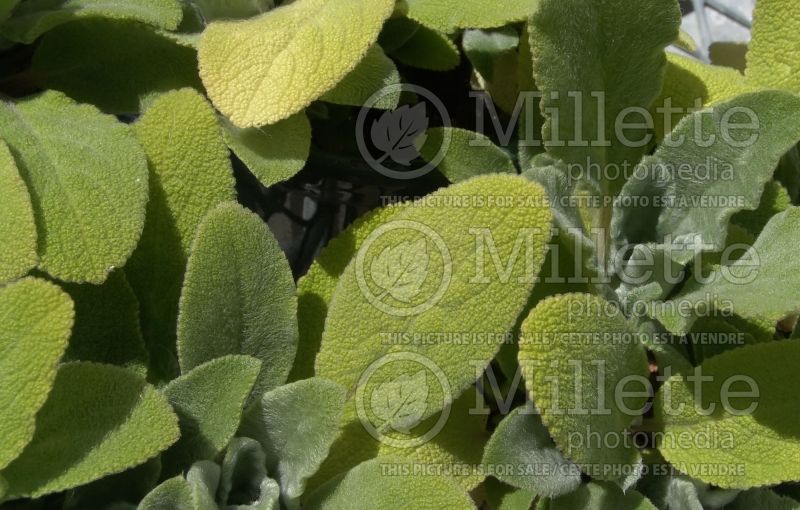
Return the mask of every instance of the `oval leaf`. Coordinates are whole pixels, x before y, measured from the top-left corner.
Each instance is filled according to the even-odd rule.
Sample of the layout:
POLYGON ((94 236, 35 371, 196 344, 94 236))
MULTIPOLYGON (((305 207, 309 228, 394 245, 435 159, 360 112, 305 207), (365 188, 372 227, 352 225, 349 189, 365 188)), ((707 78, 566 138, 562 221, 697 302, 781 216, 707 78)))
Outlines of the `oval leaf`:
POLYGON ((375 41, 384 22, 393 11, 393 0, 300 0, 277 8, 260 16, 244 21, 223 21, 211 23, 203 33, 199 50, 200 76, 215 106, 239 127, 250 127, 271 124, 295 114, 330 90, 358 64, 375 41))
POLYGON ((60 366, 51 394, 36 417, 36 431, 33 439, 21 455, 2 472, 9 484, 9 497, 37 497, 82 485, 141 464, 173 444, 179 437, 178 421, 166 399, 140 377, 122 368, 106 365, 78 362, 60 366))
POLYGON ((27 443, 33 438, 36 414, 45 403, 54 381, 58 362, 66 348, 74 317, 73 305, 69 297, 53 284, 35 278, 27 278, 0 288, 0 350, 3 354, 0 358, 0 471, 20 454, 27 443))
POLYGON ((285 382, 295 357, 297 338, 297 306, 294 283, 288 263, 277 242, 260 217, 233 203, 227 203, 211 211, 199 228, 190 256, 180 303, 180 314, 178 324, 178 351, 182 371, 186 373, 204 362, 230 354, 250 355, 264 362, 253 393, 259 395, 285 382))
POLYGON ((129 127, 87 105, 79 105, 60 93, 48 92, 33 98, 0 105, 0 135, 6 140, 14 155, 21 174, 29 189, 39 232, 40 268, 58 279, 75 282, 102 283, 113 269, 124 265, 139 240, 144 223, 148 178, 145 158, 129 127))
POLYGON ((4 218, 0 226, 0 244, 3 248, 0 252, 0 284, 20 277, 36 266, 38 261, 37 250, 37 233, 31 201, 27 188, 19 173, 15 162, 6 144, 0 139, 0 217, 4 218))

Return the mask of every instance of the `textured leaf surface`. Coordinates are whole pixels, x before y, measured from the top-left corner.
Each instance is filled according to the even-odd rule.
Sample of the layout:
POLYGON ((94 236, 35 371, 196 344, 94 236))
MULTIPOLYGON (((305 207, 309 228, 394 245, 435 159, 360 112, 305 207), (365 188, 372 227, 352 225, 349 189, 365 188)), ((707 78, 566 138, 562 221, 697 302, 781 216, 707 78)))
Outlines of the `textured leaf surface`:
POLYGON ((641 392, 643 385, 627 388, 620 382, 630 375, 646 381, 648 364, 644 348, 639 344, 633 327, 619 310, 600 298, 586 294, 568 294, 548 298, 540 302, 523 323, 519 347, 519 360, 528 393, 542 414, 542 419, 559 448, 585 472, 596 479, 620 480, 619 470, 642 462, 639 453, 630 443, 624 441, 626 430, 645 406, 646 396, 633 396, 619 400, 617 388, 641 392), (597 433, 605 440, 599 442, 590 439, 597 433))
MULTIPOLYGON (((633 11, 626 0, 603 1, 585 0, 566 2, 559 0, 541 0, 533 15, 530 27, 535 82, 543 94, 542 109, 547 119, 543 132, 543 139, 549 153, 569 164, 580 165, 587 176, 590 172, 589 163, 636 165, 646 150, 646 144, 639 143, 647 136, 646 128, 628 129, 623 133, 627 139, 636 143, 626 143, 615 131, 615 121, 626 108, 635 107, 647 109, 659 94, 666 60, 664 48, 677 39, 681 11, 674 0, 650 1, 633 11), (597 100, 591 94, 603 92, 602 116, 598 114, 597 100), (564 143, 567 141, 588 141, 586 146, 564 143), (557 108, 556 117, 547 110, 551 108, 557 108), (606 147, 598 143, 602 140, 609 142, 606 147), (579 96, 581 102, 576 103, 575 94, 579 96), (552 96, 553 91, 558 93, 557 99, 552 96)), ((615 195, 624 181, 617 179, 612 184, 600 179, 615 195)))
POLYGON ((365 462, 357 466, 347 473, 323 486, 312 494, 304 507, 310 510, 348 510, 354 508, 372 508, 378 510, 388 510, 398 508, 414 507, 423 502, 427 508, 470 509, 476 508, 469 496, 453 481, 445 476, 422 476, 413 474, 413 464, 401 458, 386 457, 365 462), (386 476, 386 469, 392 467, 402 473, 404 469, 412 470, 412 474, 402 474, 398 476, 386 476))
POLYGON ((197 510, 195 506, 191 487, 182 476, 177 476, 166 480, 144 497, 138 506, 138 510, 197 510))
POLYGON ((111 508, 125 508, 125 504, 134 506, 140 502, 144 497, 158 485, 161 471, 161 459, 157 456, 142 464, 118 474, 108 476, 96 481, 69 491, 65 499, 64 510, 107 510, 111 508))
POLYGON ((164 469, 167 475, 175 473, 198 460, 210 460, 224 448, 233 436, 239 426, 244 404, 252 389, 261 366, 259 361, 248 356, 226 356, 211 361, 197 367, 188 373, 170 382, 162 391, 177 413, 181 429, 181 436, 178 442, 163 454, 164 469))
MULTIPOLYGON (((437 383, 429 396, 429 406, 423 418, 432 415, 475 380, 475 369, 468 360, 488 362, 494 357, 502 340, 511 330, 526 301, 545 256, 552 217, 540 186, 515 176, 496 175, 479 177, 442 190, 392 216, 379 231, 373 232, 370 244, 363 245, 342 276, 331 301, 321 349, 316 362, 317 374, 338 382, 348 388, 354 388, 368 366, 383 356, 400 351, 420 354, 433 362, 450 384, 449 391, 437 383), (394 298, 374 281, 374 266, 383 250, 425 239, 429 261, 424 282, 409 304, 394 298), (410 335, 456 334, 486 338, 456 348, 448 342, 419 342, 415 345, 402 345, 388 341, 386 335, 398 332, 410 335), (497 268, 485 245, 476 250, 477 244, 488 243, 489 234, 502 264, 497 268), (501 197, 519 207, 485 207, 494 197, 501 197), (464 202, 451 197, 468 197, 464 202), (530 249, 520 256, 526 244, 530 249), (482 300, 470 299, 479 294, 482 300)), ((375 387, 383 381, 420 368, 413 360, 386 364, 379 377, 370 377, 368 386, 375 387)))
POLYGON ((751 248, 747 257, 743 257, 729 266, 718 268, 709 277, 709 284, 687 285, 683 292, 665 306, 654 305, 651 310, 652 317, 659 319, 672 333, 683 334, 690 329, 697 316, 691 312, 704 308, 720 308, 727 312, 733 312, 742 317, 775 323, 800 308, 800 300, 791 285, 786 285, 786 276, 800 269, 795 253, 798 242, 798 225, 800 221, 800 208, 793 207, 771 219, 751 248), (754 267, 754 254, 758 256, 758 265, 754 267))
POLYGON ((5 139, 15 156, 19 171, 29 188, 39 234, 40 268, 59 279, 67 281, 102 283, 113 268, 124 265, 137 243, 142 231, 147 200, 147 175, 145 158, 129 127, 87 105, 79 105, 60 93, 47 92, 39 96, 0 106, 0 135, 5 139))
POLYGON ((800 502, 789 497, 780 495, 767 488, 761 488, 759 489, 751 489, 740 494, 728 508, 731 510, 796 510, 800 509, 800 502))
POLYGON ((74 22, 51 31, 43 37, 34 56, 32 65, 34 72, 41 76, 46 86, 62 91, 78 101, 94 104, 105 111, 113 113, 140 112, 140 102, 163 92, 184 87, 201 88, 197 70, 197 56, 194 49, 177 44, 166 35, 147 26, 133 22, 95 19, 74 22))
POLYGON ((15 161, 6 144, 0 139, 0 215, 4 219, 0 226, 0 244, 3 248, 0 252, 0 283, 19 278, 36 266, 38 261, 37 250, 37 234, 31 199, 26 186, 18 171, 15 161))
POLYGON ((392 0, 304 0, 285 5, 250 20, 235 22, 216 22, 209 25, 203 35, 199 48, 200 74, 213 104, 239 127, 250 127, 271 124, 295 114, 330 90, 358 64, 376 40, 383 23, 393 11, 392 0))
POLYGON ((509 155, 484 135, 459 128, 431 128, 425 134, 426 138, 420 149, 421 156, 428 162, 433 162, 441 149, 445 151, 444 157, 436 168, 452 182, 456 183, 482 174, 505 173, 516 174, 516 169, 509 155))
POLYGON ((737 213, 731 218, 732 222, 742 227, 754 236, 759 234, 773 216, 785 210, 791 206, 791 199, 786 189, 777 181, 773 181, 768 182, 765 186, 758 208, 754 210, 744 210, 737 213))
POLYGON ((391 205, 368 213, 360 217, 349 227, 326 246, 314 262, 305 276, 298 281, 298 314, 299 338, 296 359, 289 380, 296 380, 314 376, 315 359, 321 345, 324 326, 330 302, 339 279, 363 243, 371 233, 395 213, 402 205, 391 205))
POLYGON ((278 483, 267 476, 265 454, 260 444, 254 439, 238 437, 232 440, 227 448, 222 464, 219 487, 217 493, 219 501, 224 504, 237 503, 234 510, 279 510, 280 489, 278 483), (255 498, 252 504, 240 505, 244 502, 250 503, 255 498))
POLYGON ((490 477, 486 480, 485 484, 487 499, 490 508, 494 510, 529 510, 536 497, 535 495, 526 491, 512 487, 490 477))
POLYGON ((655 407, 657 416, 663 424, 664 433, 659 435, 659 449, 667 461, 689 475, 723 488, 747 488, 800 479, 800 470, 796 461, 800 453, 800 439, 797 426, 800 406, 796 392, 785 390, 800 384, 797 367, 800 362, 800 340, 765 343, 739 348, 709 359, 701 366, 704 382, 690 381, 679 374, 669 379, 656 396, 655 407), (679 441, 681 433, 695 438, 698 433, 704 433, 719 440, 719 448, 709 448, 695 441, 679 441), (757 389, 757 397, 737 396, 734 392, 749 392, 753 386, 757 389), (709 466, 741 466, 737 469, 709 470, 709 466), (755 409, 748 413, 742 412, 757 402, 755 409), (743 383, 744 377, 750 377, 751 384, 743 383), (701 392, 695 387, 698 382, 703 385, 701 392), (727 403, 723 395, 730 397, 727 403))
POLYGON ((670 136, 676 141, 686 141, 678 147, 662 146, 653 157, 647 158, 636 170, 622 192, 622 197, 638 197, 636 201, 625 200, 614 212, 613 237, 634 243, 659 242, 669 234, 677 241, 691 241, 697 238, 714 251, 723 249, 731 215, 741 210, 757 208, 765 185, 771 178, 782 156, 800 140, 800 98, 778 90, 744 94, 702 113, 698 112, 683 120, 670 136), (761 127, 757 130, 728 128, 724 119, 732 123, 749 123, 751 118, 742 111, 752 111, 757 117, 761 127), (681 172, 679 168, 689 168, 691 172, 681 172), (709 163, 710 154, 714 159, 709 163))
POLYGON ((313 378, 282 386, 264 394, 260 401, 248 411, 239 434, 256 439, 263 445, 266 455, 266 464, 270 472, 276 475, 280 484, 282 497, 286 503, 296 502, 305 490, 306 480, 314 474, 328 455, 329 450, 339 433, 339 426, 346 395, 345 388, 325 379, 313 378))
POLYGON ((35 278, 27 278, 0 288, 0 382, 0 471, 20 454, 27 443, 33 438, 36 413, 44 405, 56 375, 57 364, 66 347, 74 317, 73 306, 68 296, 53 284, 35 278))
POLYGON ((123 366, 144 376, 147 372, 148 357, 139 322, 139 304, 122 270, 117 270, 111 274, 105 283, 99 286, 85 284, 81 285, 71 284, 64 287, 75 303, 75 323, 65 358, 69 360, 91 361, 123 366))
POLYGON ((295 357, 297 340, 296 291, 288 263, 277 242, 262 219, 235 203, 226 203, 211 211, 198 229, 188 265, 180 303, 180 314, 178 324, 178 351, 181 369, 184 373, 205 362, 228 354, 246 354, 263 361, 253 393, 259 395, 285 382, 295 357))
POLYGON ((590 482, 582 486, 576 491, 568 495, 548 501, 547 510, 575 510, 585 508, 595 510, 656 510, 655 506, 641 494, 634 490, 623 493, 618 487, 608 484, 590 482))
MULTIPOLYGON (((356 106, 363 106, 371 96, 387 87, 400 84, 400 75, 393 61, 386 56, 381 48, 376 44, 369 49, 363 59, 331 90, 324 95, 321 100, 337 104, 356 106)), ((372 107, 391 110, 396 107, 400 98, 400 92, 399 87, 397 92, 388 93, 380 98, 372 107)))
POLYGON ((139 376, 119 367, 80 362, 61 365, 50 395, 36 418, 36 431, 33 439, 21 455, 2 472, 10 487, 9 494, 13 497, 36 497, 85 484, 143 463, 176 441, 179 435, 177 419, 165 398, 139 376))
POLYGON ((256 128, 239 129, 225 120, 223 133, 227 145, 258 179, 266 187, 291 178, 304 167, 309 154, 311 142, 311 127, 305 113, 299 113, 273 125, 256 128))
POLYGON ((454 32, 458 29, 471 28, 490 28, 503 26, 509 23, 526 19, 533 10, 535 2, 531 0, 500 0, 490 3, 480 0, 402 0, 399 5, 399 10, 409 17, 431 28, 447 33, 454 32))
POLYGON ((143 331, 157 377, 172 379, 178 372, 175 348, 178 305, 188 252, 197 227, 210 209, 235 197, 231 163, 215 115, 210 105, 196 91, 185 89, 166 94, 152 104, 135 126, 135 131, 148 157, 150 172, 150 201, 147 208, 147 219, 141 241, 126 269, 130 282, 140 302, 143 331))
POLYGON ((12 40, 30 44, 42 34, 60 25, 84 18, 106 18, 122 20, 132 20, 151 24, 163 29, 172 30, 176 28, 182 16, 180 4, 175 0, 137 0, 133 2, 126 0, 27 0, 14 12, 14 16, 0 28, 0 34, 12 40))
POLYGON ((390 52, 391 56, 403 64, 418 68, 435 71, 446 71, 457 67, 460 61, 460 54, 457 47, 447 35, 424 26, 417 26, 411 36, 400 46, 390 52))
POLYGON ((753 15, 753 33, 747 57, 746 75, 749 81, 763 88, 777 88, 789 90, 795 93, 800 93, 800 12, 793 3, 787 0, 759 0, 753 15))
POLYGON ((742 74, 733 69, 703 63, 682 55, 667 53, 667 66, 665 70, 664 83, 660 96, 653 104, 651 111, 654 117, 654 127, 657 141, 663 140, 664 136, 672 131, 690 108, 709 107, 730 99, 751 89, 742 74), (682 112, 671 112, 669 118, 665 118, 666 107, 680 108, 682 112))
POLYGON ((542 422, 540 416, 533 414, 533 409, 523 407, 515 410, 501 421, 485 448, 483 463, 490 471, 493 466, 502 467, 495 475, 500 480, 513 486, 543 497, 555 497, 569 493, 578 488, 581 482, 581 474, 579 468, 566 459, 556 446, 542 422), (505 466, 512 467, 513 471, 506 471, 505 466))
MULTIPOLYGON (((483 408, 483 400, 473 385, 455 400, 447 411, 432 416, 407 433, 387 429, 377 436, 367 431, 365 424, 374 427, 380 424, 357 410, 357 399, 350 398, 346 404, 342 421, 341 434, 331 448, 330 454, 314 477, 310 481, 308 487, 312 489, 340 474, 350 470, 361 462, 374 458, 399 457, 411 460, 420 466, 434 466, 430 469, 451 470, 446 472, 466 491, 472 491, 484 480, 485 474, 473 468, 480 465, 484 445, 489 438, 486 429, 487 416, 472 412, 476 408, 483 408)), ((365 407, 369 408, 372 404, 365 401, 365 407)), ((430 387, 438 383, 431 381, 430 387)))

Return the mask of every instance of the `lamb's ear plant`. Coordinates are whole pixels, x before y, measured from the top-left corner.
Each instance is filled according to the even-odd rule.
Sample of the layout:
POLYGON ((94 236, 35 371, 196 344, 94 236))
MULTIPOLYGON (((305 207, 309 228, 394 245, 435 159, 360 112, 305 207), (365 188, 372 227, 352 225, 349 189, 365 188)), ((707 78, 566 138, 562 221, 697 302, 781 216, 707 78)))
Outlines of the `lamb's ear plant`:
POLYGON ((0 0, 0 465, 0 509, 266 510, 380 508, 594 509, 800 508, 800 324, 800 208, 800 11, 788 0, 758 0, 746 63, 724 68, 678 55, 670 45, 692 51, 677 0, 572 0, 0 0), (447 186, 361 215, 321 249, 303 276, 245 195, 258 185, 286 188, 299 171, 321 168, 346 181, 343 165, 378 167, 391 159, 390 174, 426 163, 447 186), (434 84, 456 116, 431 120, 434 103, 414 81, 434 84), (379 159, 354 148, 366 133, 385 154, 379 159))

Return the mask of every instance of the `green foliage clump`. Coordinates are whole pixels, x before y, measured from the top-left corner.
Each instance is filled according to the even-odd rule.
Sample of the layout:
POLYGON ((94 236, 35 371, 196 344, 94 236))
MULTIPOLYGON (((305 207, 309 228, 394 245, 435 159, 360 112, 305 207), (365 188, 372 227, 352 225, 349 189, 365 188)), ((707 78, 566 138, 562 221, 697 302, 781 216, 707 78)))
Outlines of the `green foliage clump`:
POLYGON ((800 256, 800 12, 790 0, 758 0, 746 62, 712 50, 713 66, 666 50, 668 46, 697 51, 680 27, 680 5, 671 0, 0 0, 0 509, 235 510, 406 508, 597 510, 800 508, 800 379, 800 256), (286 241, 275 236, 251 196, 285 189, 322 167, 330 179, 361 181, 365 164, 377 184, 410 182, 413 196, 360 215, 319 250, 309 269, 289 261, 286 241), (362 146, 367 135, 384 154, 377 158, 362 146), (415 181, 411 164, 429 167, 431 174, 415 181))

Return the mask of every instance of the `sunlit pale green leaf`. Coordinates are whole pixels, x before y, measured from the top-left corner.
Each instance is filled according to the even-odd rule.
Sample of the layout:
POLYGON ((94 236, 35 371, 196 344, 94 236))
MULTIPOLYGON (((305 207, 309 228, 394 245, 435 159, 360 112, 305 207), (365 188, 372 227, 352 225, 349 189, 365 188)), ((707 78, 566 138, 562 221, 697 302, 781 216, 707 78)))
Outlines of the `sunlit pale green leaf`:
POLYGON ((301 112, 273 125, 256 128, 240 129, 223 119, 223 132, 226 143, 234 153, 260 181, 265 186, 270 186, 291 178, 304 167, 309 154, 311 142, 311 126, 305 114, 301 112))
POLYGON ((385 457, 365 462, 330 482, 311 494, 304 508, 311 510, 349 510, 353 508, 369 508, 382 509, 415 507, 423 502, 426 507, 458 510, 475 508, 470 497, 451 479, 445 476, 426 476, 413 473, 413 463, 401 458, 385 457), (394 468, 398 474, 395 476, 386 476, 387 470, 394 468), (411 474, 403 473, 404 469, 411 474))
POLYGON ((394 2, 390 0, 306 0, 287 4, 259 16, 243 21, 222 21, 211 23, 204 32, 199 48, 200 75, 214 105, 236 125, 244 128, 276 123, 298 112, 330 90, 358 64, 376 40, 382 25, 392 12, 394 2))
POLYGON ((3 219, 0 229, 0 246, 4 246, 0 253, 0 283, 15 279, 24 275, 38 263, 37 249, 37 233, 30 196, 26 186, 18 171, 16 164, 6 144, 0 140, 0 215, 3 219))
MULTIPOLYGON (((380 46, 373 45, 358 65, 339 82, 333 89, 322 96, 321 100, 342 105, 361 106, 365 104, 370 97, 388 87, 393 86, 397 87, 400 83, 400 75, 394 63, 384 53, 380 46)), ((400 87, 381 95, 371 107, 391 110, 396 107, 400 98, 400 87)))
POLYGON ((79 362, 62 365, 59 369, 51 393, 36 418, 36 431, 33 439, 20 456, 3 471, 3 477, 8 481, 10 497, 37 497, 82 485, 141 464, 158 454, 179 438, 178 420, 164 397, 142 378, 122 368, 107 365, 79 362))
POLYGON ((545 299, 537 305, 522 325, 519 352, 519 360, 528 393, 542 414, 542 419, 558 447, 585 472, 596 479, 617 481, 627 485, 627 469, 635 470, 641 461, 640 454, 626 437, 628 427, 646 409, 648 364, 646 354, 632 325, 616 307, 598 297, 585 294, 566 294, 545 299), (619 399, 620 391, 629 391, 629 395, 619 399), (597 435, 603 439, 599 441, 592 439, 597 435))
POLYGON ((0 392, 0 471, 20 454, 27 443, 33 438, 36 414, 44 404, 56 376, 57 364, 66 347, 74 317, 73 305, 68 296, 54 285, 39 279, 27 278, 0 288, 0 392))
POLYGON ((800 384, 796 367, 800 361, 800 340, 765 343, 739 348, 708 359, 690 381, 686 375, 675 375, 658 392, 655 403, 656 415, 664 430, 657 436, 659 450, 670 463, 683 473, 720 487, 741 489, 800 479, 800 468, 796 461, 800 452, 796 417, 799 406, 797 393, 790 390, 800 384), (697 437, 700 432, 712 438, 716 447, 712 448, 695 440, 681 441, 681 437, 697 437))
POLYGON ((746 74, 748 81, 760 87, 785 89, 800 94, 800 14, 792 0, 758 0, 753 17, 753 35, 747 55, 747 65, 746 74))
POLYGON ((427 26, 443 32, 449 33, 464 28, 490 28, 503 26, 509 23, 526 19, 533 12, 536 0, 497 0, 490 3, 480 0, 401 0, 397 8, 407 16, 427 26))

